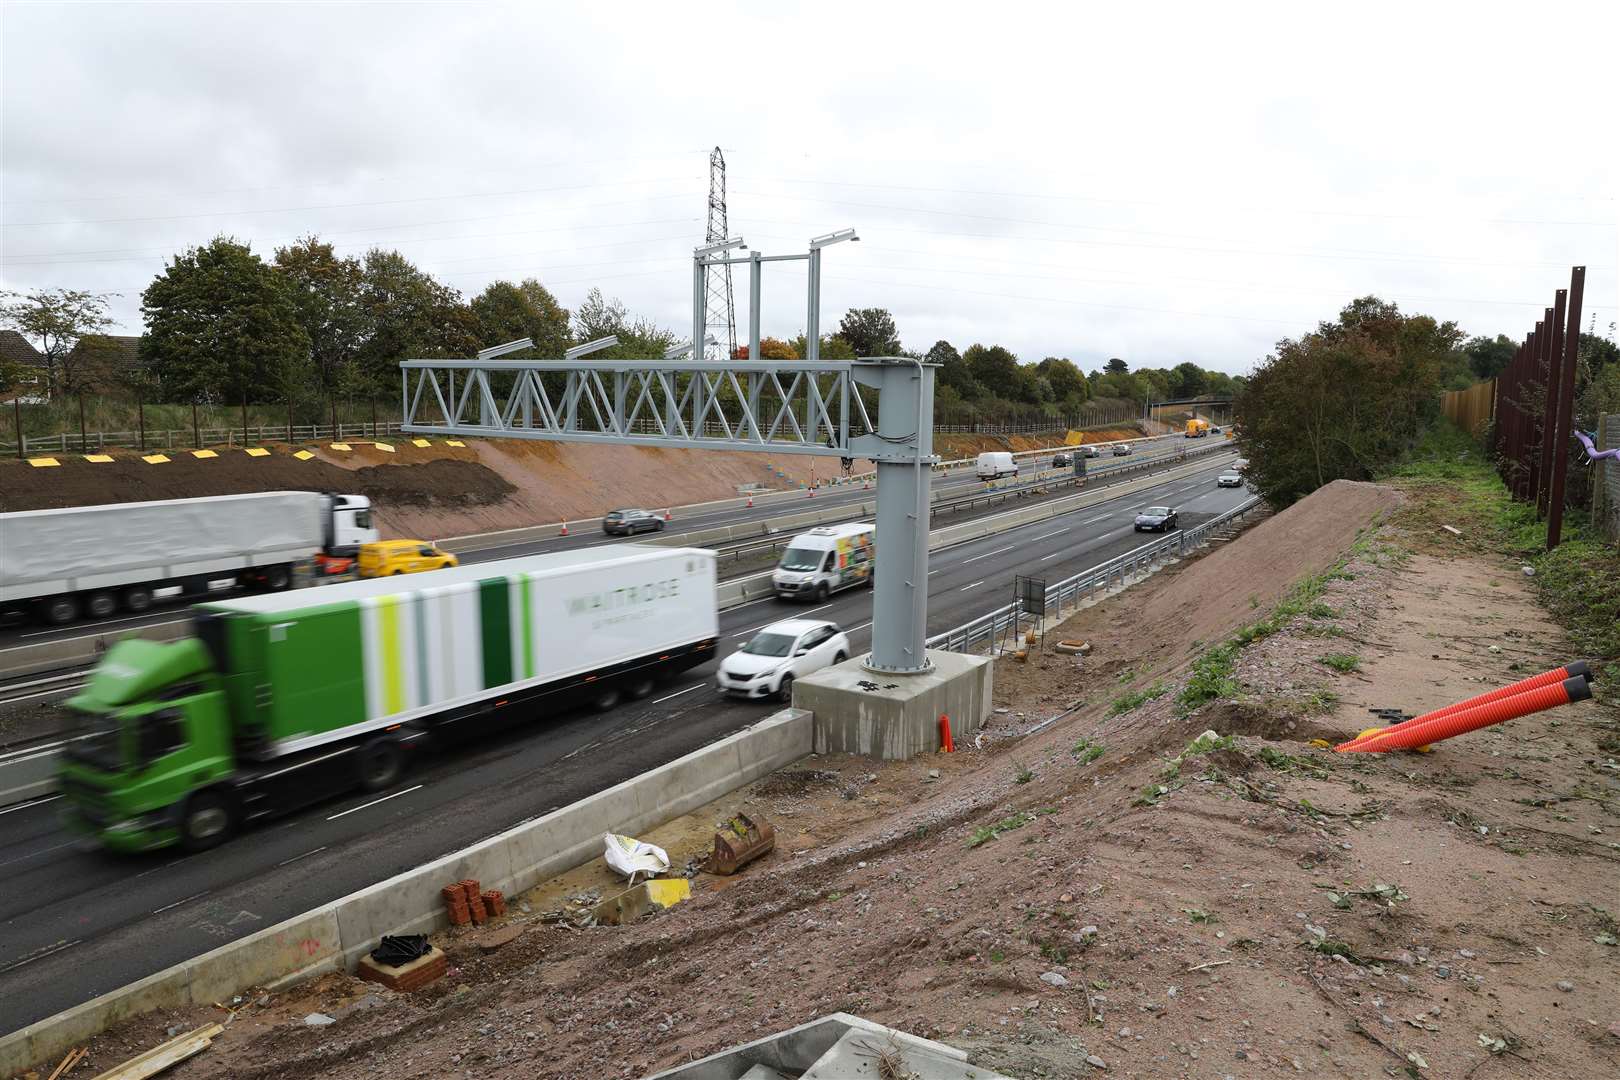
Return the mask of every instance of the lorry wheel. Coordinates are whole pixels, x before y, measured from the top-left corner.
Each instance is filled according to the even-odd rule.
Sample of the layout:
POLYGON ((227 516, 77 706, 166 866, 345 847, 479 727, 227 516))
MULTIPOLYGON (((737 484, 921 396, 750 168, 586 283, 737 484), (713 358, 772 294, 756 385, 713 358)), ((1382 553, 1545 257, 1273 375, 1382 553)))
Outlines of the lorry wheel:
POLYGON ((777 694, 779 701, 785 704, 791 704, 792 698, 792 689, 794 682, 794 676, 790 673, 783 675, 778 687, 777 694))
POLYGON ((599 688, 591 701, 592 707, 599 712, 606 712, 615 707, 621 701, 621 693, 618 687, 609 685, 599 688))
POLYGON ((49 599, 42 604, 40 610, 45 622, 54 625, 61 625, 72 621, 78 616, 79 608, 76 598, 70 595, 60 595, 49 599))
POLYGON ((287 589, 291 583, 291 573, 289 567, 283 563, 269 567, 264 571, 263 578, 264 587, 270 591, 281 591, 287 589))
POLYGON ((152 605, 152 591, 144 586, 133 586, 124 590, 122 596, 122 603, 125 611, 138 614, 146 612, 152 605))
POLYGON ((655 685, 654 679, 648 677, 631 682, 627 688, 628 695, 633 699, 639 699, 650 695, 655 685))
POLYGON ((104 618, 114 613, 117 607, 116 597, 110 592, 99 591, 89 594, 85 602, 86 613, 97 618, 104 618))
POLYGON ((216 846, 231 836, 235 826, 235 814, 229 798, 217 791, 202 791, 188 799, 180 821, 181 842, 187 851, 199 852, 216 846))
POLYGON ((405 763, 403 751, 393 738, 378 738, 364 745, 360 753, 361 782, 363 789, 369 792, 381 790, 395 784, 404 773, 405 763))

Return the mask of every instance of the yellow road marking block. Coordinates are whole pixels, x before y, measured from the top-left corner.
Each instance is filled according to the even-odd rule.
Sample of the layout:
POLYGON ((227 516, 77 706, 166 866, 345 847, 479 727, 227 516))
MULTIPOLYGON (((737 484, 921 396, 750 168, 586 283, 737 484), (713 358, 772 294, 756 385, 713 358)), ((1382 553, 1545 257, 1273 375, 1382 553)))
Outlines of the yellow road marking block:
POLYGON ((88 454, 83 456, 87 462, 98 463, 108 463, 114 460, 111 455, 103 454, 88 454))
POLYGON ((452 439, 446 439, 446 445, 459 448, 465 446, 464 442, 452 439))
POLYGON ((418 438, 412 440, 412 444, 418 447, 430 447, 431 445, 430 440, 418 438))
POLYGON ((261 457, 270 455, 270 450, 263 448, 246 448, 245 453, 251 457, 261 457))
POLYGON ((208 449, 194 450, 190 452, 195 458, 202 459, 210 459, 218 456, 216 451, 208 449))
POLYGON ((351 447, 350 444, 343 442, 334 442, 329 445, 332 450, 343 451, 350 451, 351 447))
POLYGON ((300 460, 310 460, 315 456, 312 452, 305 450, 300 450, 291 455, 300 460))
POLYGON ((60 461, 53 457, 28 458, 30 466, 37 467, 56 467, 60 465, 60 461))
POLYGON ((373 444, 377 450, 389 453, 395 453, 395 448, 390 444, 380 442, 376 442, 373 444))
POLYGON ((142 460, 147 463, 154 464, 168 463, 171 459, 163 454, 143 455, 142 460))

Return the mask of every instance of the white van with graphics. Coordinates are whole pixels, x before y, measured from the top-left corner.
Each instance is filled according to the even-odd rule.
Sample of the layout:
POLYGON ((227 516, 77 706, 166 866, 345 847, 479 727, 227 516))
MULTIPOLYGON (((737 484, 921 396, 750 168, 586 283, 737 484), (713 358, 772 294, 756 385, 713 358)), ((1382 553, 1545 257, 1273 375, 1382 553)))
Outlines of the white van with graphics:
POLYGON ((784 599, 807 597, 820 601, 832 592, 857 585, 871 583, 875 558, 875 526, 868 523, 850 523, 815 528, 792 538, 772 575, 772 583, 777 596, 784 599))
POLYGON ((992 480, 1005 476, 1017 476, 1018 466, 1010 452, 986 452, 978 454, 976 464, 976 474, 979 479, 992 480))

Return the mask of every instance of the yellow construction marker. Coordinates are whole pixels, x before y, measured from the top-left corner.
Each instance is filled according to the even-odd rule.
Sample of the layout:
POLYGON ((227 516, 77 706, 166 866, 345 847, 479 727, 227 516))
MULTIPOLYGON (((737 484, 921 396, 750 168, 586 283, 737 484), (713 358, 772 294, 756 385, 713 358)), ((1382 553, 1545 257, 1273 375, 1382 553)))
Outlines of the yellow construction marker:
POLYGON ((40 457, 28 459, 30 465, 34 467, 56 467, 61 464, 55 457, 40 457))
POLYGON ((88 454, 83 457, 87 462, 96 463, 108 463, 114 460, 110 455, 102 454, 88 454))
POLYGON ((430 440, 418 438, 412 440, 412 444, 418 447, 430 447, 431 445, 430 440))
POLYGON ((203 449, 201 450, 194 450, 190 452, 195 458, 202 459, 209 459, 218 457, 217 452, 209 449, 203 449))
POLYGON ((171 460, 168 456, 161 454, 143 455, 142 460, 147 463, 154 464, 168 463, 171 460))
POLYGON ((244 452, 251 457, 261 457, 270 455, 270 450, 263 448, 247 448, 244 452))
POLYGON ((464 442, 452 439, 447 439, 445 444, 449 446, 461 448, 465 446, 464 442))
POLYGON ((330 444, 330 449, 338 451, 342 451, 346 452, 351 450, 351 446, 347 443, 341 442, 334 442, 330 444))
POLYGON ((312 452, 305 450, 299 450, 292 455, 295 459, 302 460, 310 460, 315 456, 312 452))
POLYGON ((379 442, 375 442, 374 445, 377 450, 389 453, 395 453, 395 448, 390 444, 379 442))

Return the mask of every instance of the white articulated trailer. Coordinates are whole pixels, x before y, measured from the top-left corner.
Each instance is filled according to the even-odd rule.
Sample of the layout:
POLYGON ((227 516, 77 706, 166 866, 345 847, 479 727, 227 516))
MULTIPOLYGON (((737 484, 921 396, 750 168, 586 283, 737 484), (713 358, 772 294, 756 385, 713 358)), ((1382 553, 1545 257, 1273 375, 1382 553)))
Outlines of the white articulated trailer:
POLYGON ((82 615, 101 619, 120 609, 137 614, 149 608, 158 590, 175 589, 189 593, 207 592, 209 582, 228 578, 274 591, 290 586, 293 566, 318 554, 349 555, 379 536, 372 524, 370 500, 359 496, 283 491, 188 499, 109 504, 0 514, 0 611, 31 611, 46 623, 62 624, 82 615))

